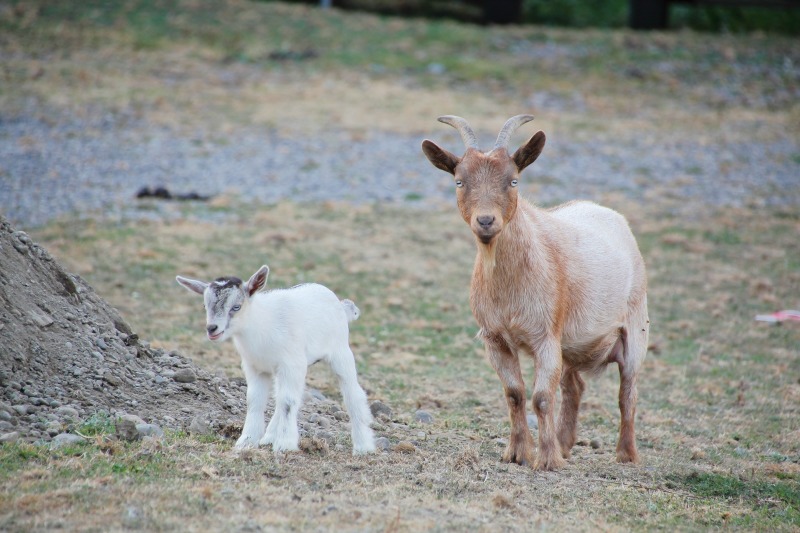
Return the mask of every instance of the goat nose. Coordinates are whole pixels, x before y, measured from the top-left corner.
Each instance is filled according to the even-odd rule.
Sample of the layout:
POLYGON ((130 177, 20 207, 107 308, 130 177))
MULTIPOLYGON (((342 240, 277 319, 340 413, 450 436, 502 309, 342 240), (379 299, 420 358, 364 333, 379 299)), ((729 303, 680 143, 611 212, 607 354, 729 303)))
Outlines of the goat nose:
POLYGON ((218 326, 216 325, 208 325, 207 327, 207 331, 208 333, 213 334, 218 328, 218 326))
POLYGON ((477 220, 479 224, 482 228, 487 228, 491 226, 495 220, 495 216, 478 216, 477 220))

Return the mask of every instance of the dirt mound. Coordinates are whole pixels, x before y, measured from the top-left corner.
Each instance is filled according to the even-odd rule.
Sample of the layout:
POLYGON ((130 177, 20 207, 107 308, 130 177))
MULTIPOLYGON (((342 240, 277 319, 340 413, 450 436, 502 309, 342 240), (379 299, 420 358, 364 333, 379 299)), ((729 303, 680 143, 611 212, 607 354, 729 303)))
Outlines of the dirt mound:
POLYGON ((18 434, 8 439, 50 440, 54 435, 76 427, 100 411, 113 417, 131 413, 163 428, 188 428, 193 424, 218 430, 242 422, 244 409, 245 387, 243 380, 233 380, 209 374, 178 353, 154 349, 140 340, 118 313, 108 304, 79 276, 66 272, 45 249, 35 244, 23 231, 16 231, 0 216, 0 435, 18 434))

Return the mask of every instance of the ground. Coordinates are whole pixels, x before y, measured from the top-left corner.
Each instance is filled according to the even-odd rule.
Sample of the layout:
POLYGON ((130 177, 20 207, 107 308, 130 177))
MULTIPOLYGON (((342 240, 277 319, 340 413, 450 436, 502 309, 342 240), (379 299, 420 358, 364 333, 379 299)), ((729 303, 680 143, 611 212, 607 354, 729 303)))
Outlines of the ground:
MULTIPOLYGON (((105 404, 64 426, 87 436, 86 442, 55 448, 23 440, 0 447, 0 522, 4 529, 290 530, 414 530, 513 529, 627 530, 724 528, 793 530, 800 526, 800 328, 754 322, 755 314, 800 306, 800 149, 798 145, 800 62, 795 42, 779 37, 486 28, 328 12, 298 6, 236 2, 214 5, 197 2, 133 2, 124 10, 100 3, 73 10, 46 2, 2 4, 4 83, 0 91, 1 209, 17 230, 24 230, 70 272, 78 273, 152 349, 184 354, 211 384, 241 377, 234 348, 205 341, 200 302, 173 282, 176 274, 208 278, 230 273, 245 278, 266 261, 274 287, 315 280, 357 303, 363 314, 350 331, 361 382, 370 397, 393 410, 375 426, 391 449, 369 457, 351 457, 346 421, 333 418, 340 398, 331 372, 313 367, 308 382, 328 400, 307 399, 304 451, 276 458, 270 450, 232 451, 234 427, 199 436, 177 424, 161 438, 128 443, 115 439, 105 404), (579 420, 579 441, 565 469, 547 474, 498 461, 509 431, 502 389, 483 355, 467 300, 474 245, 469 229, 457 215, 450 178, 427 164, 418 146, 427 137, 457 151, 460 140, 434 117, 451 112, 467 117, 488 146, 505 118, 523 111, 538 116, 513 142, 542 128, 549 143, 520 186, 524 195, 543 206, 579 197, 598 201, 627 215, 648 267, 651 345, 641 379, 637 429, 642 465, 618 465, 613 456, 618 422, 615 367, 589 381, 579 420), (209 202, 171 202, 133 197, 145 185, 214 195, 209 202), (419 408, 434 416, 431 424, 415 420, 419 408), (331 422, 324 435, 313 413, 331 422)), ((166 426, 169 421, 145 408, 136 414, 166 426)), ((523 365, 530 393, 532 364, 523 365)))

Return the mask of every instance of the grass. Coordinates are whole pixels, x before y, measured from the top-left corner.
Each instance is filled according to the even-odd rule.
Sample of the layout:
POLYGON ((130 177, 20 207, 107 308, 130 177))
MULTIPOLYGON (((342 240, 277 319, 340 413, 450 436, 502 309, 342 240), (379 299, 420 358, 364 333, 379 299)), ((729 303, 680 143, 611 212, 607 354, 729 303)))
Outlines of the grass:
MULTIPOLYGON (((616 370, 589 381, 581 411, 578 447, 565 470, 545 474, 497 462, 509 427, 502 391, 478 344, 467 295, 475 244, 454 206, 431 205, 411 192, 405 206, 342 203, 253 205, 232 195, 205 205, 137 202, 115 220, 75 215, 29 232, 72 271, 81 275, 122 313, 144 341, 190 355, 201 367, 241 376, 232 344, 210 345, 204 338, 201 303, 174 282, 175 274, 208 279, 225 273, 246 277, 265 262, 271 266, 270 286, 288 286, 313 279, 356 301, 363 313, 350 332, 361 381, 371 398, 386 401, 406 427, 379 429, 391 442, 416 441, 416 451, 354 458, 343 448, 276 458, 266 450, 235 454, 228 439, 172 433, 162 439, 122 445, 111 438, 113 421, 100 412, 74 427, 89 438, 82 444, 56 449, 20 443, 0 446, 0 529, 12 530, 143 528, 147 530, 322 529, 411 531, 433 529, 703 530, 716 528, 794 530, 799 527, 797 494, 800 472, 800 329, 755 323, 754 314, 795 305, 800 289, 800 251, 797 210, 765 207, 713 208, 696 199, 679 198, 658 184, 659 176, 648 176, 645 202, 612 193, 598 200, 628 215, 648 265, 652 337, 641 383, 637 437, 644 464, 632 468, 612 461, 618 423, 616 370), (414 423, 412 414, 421 407, 434 415, 433 425, 414 423), (414 225, 407 225, 408 208, 414 209, 414 225)), ((4 52, 0 104, 4 117, 30 113, 46 121, 63 114, 116 113, 138 123, 174 128, 177 134, 204 127, 233 142, 237 128, 279 126, 285 135, 318 135, 339 128, 358 138, 377 128, 400 133, 428 131, 441 110, 466 109, 476 128, 495 130, 499 118, 529 107, 532 94, 581 95, 582 109, 549 110, 542 129, 576 140, 657 136, 665 142, 712 139, 774 141, 798 132, 797 79, 780 65, 800 63, 794 41, 776 37, 556 30, 540 28, 486 28, 245 2, 151 0, 134 2, 16 2, 0 16, 0 51, 4 52), (271 52, 317 50, 317 57, 300 61, 275 61, 271 52), (444 74, 431 74, 431 63, 444 65, 444 74)), ((336 399, 335 379, 326 369, 312 367, 308 384, 336 399)), ((523 362, 525 376, 533 376, 530 362, 523 362)), ((310 158, 307 171, 324 162, 310 158)))
MULTIPOLYGON (((499 384, 483 357, 466 299, 473 249, 468 230, 453 209, 417 212, 418 228, 437 228, 436 232, 408 229, 398 222, 407 211, 384 206, 304 205, 285 203, 272 206, 245 206, 223 224, 202 222, 203 207, 183 221, 105 224, 55 224, 38 230, 35 236, 121 310, 141 336, 162 347, 190 353, 198 364, 239 376, 237 357, 231 345, 209 345, 202 336, 203 314, 195 298, 173 283, 175 273, 209 278, 225 272, 246 276, 264 261, 272 267, 270 283, 282 287, 310 278, 327 284, 343 297, 353 298, 364 312, 350 334, 362 381, 371 396, 389 402, 399 419, 409 422, 408 436, 386 433, 394 441, 425 434, 416 455, 391 454, 360 463, 334 451, 336 466, 326 456, 304 455, 284 464, 259 451, 257 464, 285 470, 285 477, 270 482, 269 495, 296 493, 304 501, 317 493, 317 474, 296 488, 297 479, 316 469, 329 470, 330 482, 343 491, 357 471, 366 494, 372 494, 385 475, 409 527, 426 527, 406 483, 451 510, 461 500, 477 502, 490 490, 499 490, 510 499, 512 508, 476 507, 474 519, 522 516, 554 524, 586 524, 580 510, 611 505, 596 518, 604 528, 701 527, 797 527, 796 501, 800 456, 797 404, 800 368, 792 348, 800 343, 800 330, 754 324, 752 316, 775 302, 777 289, 795 291, 799 281, 784 259, 800 252, 793 231, 797 220, 762 211, 712 212, 695 221, 662 219, 633 223, 649 266, 653 347, 645 365, 640 394, 638 437, 646 466, 639 468, 617 468, 612 460, 618 422, 615 397, 618 380, 613 369, 590 381, 581 414, 581 439, 601 441, 600 454, 579 445, 568 469, 551 477, 496 462, 501 449, 494 439, 507 437, 508 425, 499 384), (474 477, 447 467, 452 457, 477 444, 479 476, 489 475, 497 480, 476 493, 474 477), (739 219, 735 239, 704 231, 708 227, 724 227, 729 217, 739 219), (437 419, 432 427, 410 422, 418 406, 432 411, 437 419), (530 486, 538 496, 530 508, 518 507, 530 497, 516 492, 530 486), (567 518, 551 513, 556 508, 567 510, 567 518), (411 481, 393 478, 412 471, 411 481), (141 254, 147 260, 125 260, 141 254)), ((182 477, 189 468, 212 469, 218 477, 195 474, 189 478, 207 484, 212 495, 203 510, 202 498, 183 511, 190 521, 219 508, 218 497, 235 486, 256 486, 263 475, 241 464, 226 441, 171 437, 161 462, 130 445, 109 459, 91 445, 83 447, 81 463, 96 464, 97 476, 112 476, 112 494, 127 494, 122 480, 133 476, 143 493, 165 484, 185 496, 193 491, 182 477)), ((335 397, 334 379, 323 369, 311 369, 310 384, 335 397)), ((170 524, 174 510, 145 498, 153 507, 147 515, 170 524)), ((362 524, 366 529, 384 528, 393 520, 395 507, 362 524)), ((20 462, 12 472, 35 467, 20 452, 8 447, 1 453, 20 462)), ((283 513, 275 527, 296 527, 298 514, 283 513)), ((334 524, 321 519, 322 500, 314 504, 315 524, 334 524)), ((27 490, 51 490, 36 481, 27 490)), ((326 497, 339 507, 341 495, 326 497)), ((104 426, 102 416, 89 425, 104 426)), ((37 461, 52 460, 40 451, 37 461)))

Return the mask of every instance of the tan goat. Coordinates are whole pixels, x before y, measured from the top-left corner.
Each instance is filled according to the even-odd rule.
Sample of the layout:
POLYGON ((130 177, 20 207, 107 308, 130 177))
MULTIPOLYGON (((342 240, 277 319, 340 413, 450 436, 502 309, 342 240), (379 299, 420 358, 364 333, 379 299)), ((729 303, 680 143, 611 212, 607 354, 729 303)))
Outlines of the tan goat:
POLYGON ((585 385, 580 372, 597 372, 609 363, 617 362, 621 378, 619 396, 621 423, 616 455, 619 462, 639 462, 634 433, 637 377, 646 353, 649 328, 645 266, 635 240, 623 215, 588 201, 574 201, 549 209, 536 208, 519 195, 517 187, 520 172, 536 160, 545 145, 545 136, 541 130, 511 156, 506 145, 514 131, 534 117, 521 114, 506 121, 491 152, 483 153, 469 124, 461 117, 443 116, 437 120, 457 128, 467 148, 460 158, 425 139, 422 150, 433 165, 454 175, 459 210, 476 237, 478 250, 471 283, 471 306, 487 350, 487 356, 503 384, 511 421, 510 441, 502 457, 503 461, 530 464, 540 470, 554 470, 564 465, 577 438, 577 415, 585 385), (534 445, 526 420, 525 389, 519 359, 521 353, 531 354, 536 365, 532 402, 539 426, 539 455, 534 462, 534 445), (557 388, 560 382, 562 397, 558 426, 554 422, 557 388))

